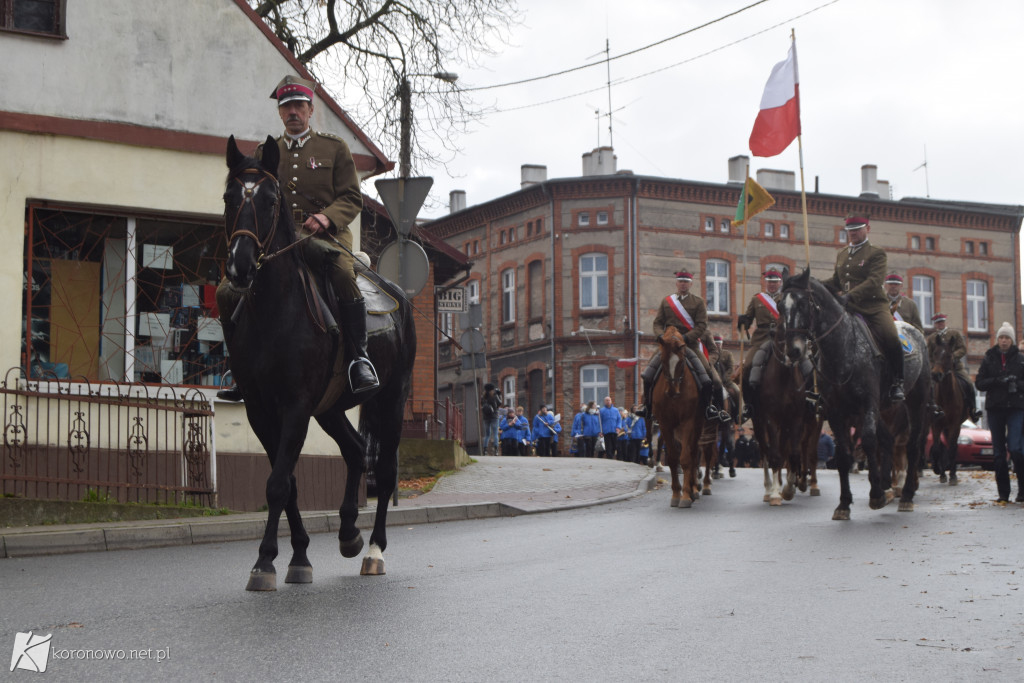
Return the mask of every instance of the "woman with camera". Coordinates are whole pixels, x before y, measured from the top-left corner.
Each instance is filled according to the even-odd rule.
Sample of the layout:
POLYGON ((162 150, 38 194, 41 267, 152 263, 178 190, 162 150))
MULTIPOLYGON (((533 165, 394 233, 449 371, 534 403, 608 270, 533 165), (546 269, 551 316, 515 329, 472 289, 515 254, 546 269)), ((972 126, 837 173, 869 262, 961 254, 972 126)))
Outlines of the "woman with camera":
POLYGON ((1021 432, 1024 421, 1024 357, 1018 349, 1013 328, 1008 322, 1004 322, 997 331, 997 343, 986 352, 976 377, 975 385, 978 390, 986 393, 985 411, 992 438, 995 475, 998 491, 998 502, 1005 505, 1009 500, 1011 485, 1008 460, 1012 459, 1018 480, 1018 493, 1015 502, 1024 502, 1024 493, 1021 489, 1021 476, 1024 471, 1024 449, 1021 432))

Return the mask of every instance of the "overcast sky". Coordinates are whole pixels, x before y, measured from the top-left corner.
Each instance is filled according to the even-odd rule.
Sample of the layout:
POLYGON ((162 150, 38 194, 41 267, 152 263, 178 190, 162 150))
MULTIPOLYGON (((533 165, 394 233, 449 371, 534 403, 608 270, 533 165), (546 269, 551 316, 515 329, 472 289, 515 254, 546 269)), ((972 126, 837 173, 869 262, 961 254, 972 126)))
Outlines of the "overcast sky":
MULTIPOLYGON (((1013 0, 771 0, 706 28, 611 63, 613 132, 618 167, 640 174, 725 183, 728 157, 749 153, 747 142, 771 66, 785 58, 795 28, 799 63, 805 174, 809 192, 818 176, 821 192, 858 195, 862 164, 877 164, 879 178, 890 181, 894 198, 915 197, 1024 205, 1024 95, 1019 68, 1024 62, 1024 2, 1013 0)), ((609 142, 608 117, 594 117, 609 110, 606 66, 599 66, 542 81, 474 93, 479 103, 496 108, 459 140, 463 151, 448 167, 421 169, 436 180, 421 219, 446 214, 450 190, 465 189, 469 206, 518 190, 521 164, 546 164, 549 178, 580 176, 582 154, 609 142), (531 105, 589 90, 595 91, 550 104, 531 105)), ((749 5, 755 0, 521 0, 522 24, 516 28, 510 44, 476 70, 459 69, 458 87, 471 88, 539 76, 602 59, 607 37, 613 57, 680 33, 749 5)), ((783 154, 768 159, 752 158, 752 176, 759 167, 800 171, 796 141, 783 154)))

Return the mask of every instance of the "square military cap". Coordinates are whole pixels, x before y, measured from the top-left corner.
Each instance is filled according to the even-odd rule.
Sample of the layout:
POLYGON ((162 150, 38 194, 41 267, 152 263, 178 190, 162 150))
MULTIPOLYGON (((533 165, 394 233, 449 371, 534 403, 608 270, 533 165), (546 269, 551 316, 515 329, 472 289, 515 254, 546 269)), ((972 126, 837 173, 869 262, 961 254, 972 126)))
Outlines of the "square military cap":
POLYGON ((316 84, 312 81, 304 79, 291 75, 287 75, 275 87, 270 97, 278 100, 279 106, 291 101, 298 100, 303 100, 312 103, 316 84))

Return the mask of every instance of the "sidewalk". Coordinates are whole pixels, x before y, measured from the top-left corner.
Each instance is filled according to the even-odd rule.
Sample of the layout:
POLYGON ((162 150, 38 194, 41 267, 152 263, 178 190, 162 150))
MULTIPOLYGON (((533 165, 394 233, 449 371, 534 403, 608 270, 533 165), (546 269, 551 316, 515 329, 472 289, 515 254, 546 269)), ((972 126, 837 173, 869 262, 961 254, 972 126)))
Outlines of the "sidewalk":
MULTIPOLYGON (((528 514, 571 509, 625 500, 650 490, 656 482, 656 472, 644 466, 600 459, 476 456, 476 462, 455 473, 442 477, 430 492, 413 498, 401 499, 398 506, 389 506, 388 525, 405 525, 528 514)), ((208 543, 261 538, 265 528, 266 512, 200 518, 6 528, 0 528, 0 558, 130 549, 208 543)), ((339 527, 338 511, 303 512, 303 521, 308 533, 337 532, 339 527)), ((372 529, 376 506, 371 500, 371 505, 360 510, 357 526, 361 529, 372 529)), ((281 536, 290 533, 282 514, 281 536)))

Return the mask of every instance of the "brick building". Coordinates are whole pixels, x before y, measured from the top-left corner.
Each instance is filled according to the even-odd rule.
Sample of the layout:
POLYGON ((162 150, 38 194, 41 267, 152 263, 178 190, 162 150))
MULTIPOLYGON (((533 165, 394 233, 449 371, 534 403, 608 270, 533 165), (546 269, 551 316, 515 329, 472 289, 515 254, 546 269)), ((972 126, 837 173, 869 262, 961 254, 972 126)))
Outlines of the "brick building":
MULTIPOLYGON (((753 174, 774 196, 776 205, 749 222, 745 248, 743 229, 731 226, 747 165, 747 157, 730 158, 727 183, 643 176, 616 170, 614 152, 605 146, 583 156, 583 173, 580 177, 547 179, 544 166, 523 166, 521 189, 477 206, 466 207, 464 193, 452 192, 451 213, 423 227, 471 259, 468 294, 481 304, 488 370, 477 381, 494 381, 510 403, 524 406, 531 415, 543 401, 557 412, 572 416, 581 401, 612 396, 617 405, 632 405, 638 396, 642 368, 656 347, 651 324, 661 299, 674 290, 673 272, 685 268, 698 276, 694 286, 708 303, 710 329, 721 334, 735 354, 741 344, 734 320, 761 286, 760 275, 768 266, 803 268, 806 263, 800 193, 793 172, 762 169, 753 174)), ((905 278, 904 294, 915 298, 928 325, 933 311, 949 315, 949 326, 967 333, 970 368, 974 369, 1003 319, 1021 329, 1019 236, 1024 207, 911 198, 894 201, 873 166, 863 166, 860 196, 807 193, 811 273, 823 279, 832 273, 836 251, 844 245, 843 219, 850 211, 871 215, 871 241, 887 249, 890 269, 905 278)), ((438 351, 438 395, 462 400, 475 378, 462 370, 458 352, 442 339, 438 351)))

